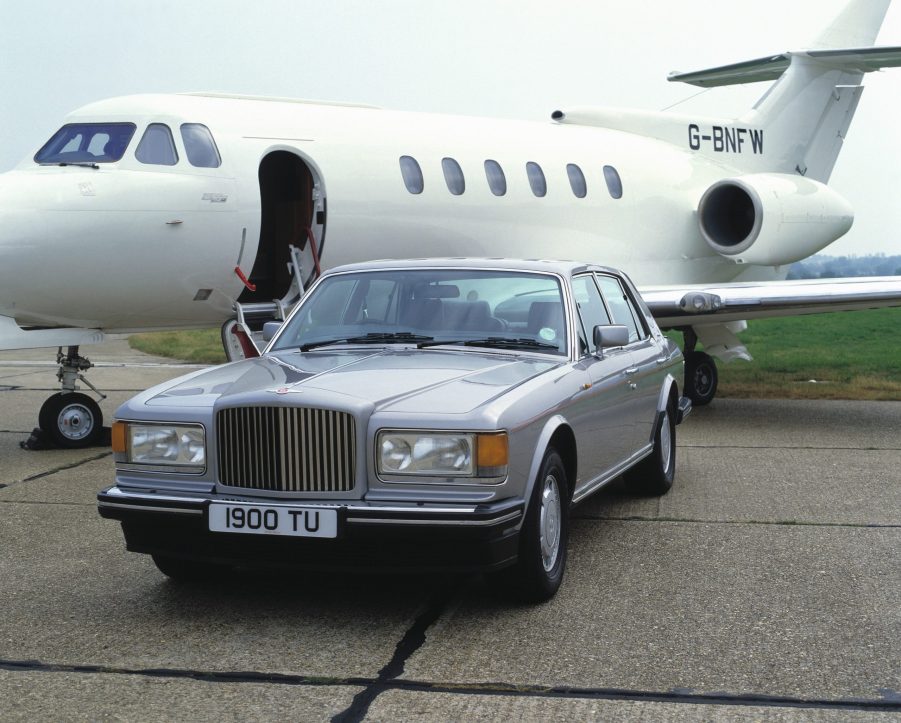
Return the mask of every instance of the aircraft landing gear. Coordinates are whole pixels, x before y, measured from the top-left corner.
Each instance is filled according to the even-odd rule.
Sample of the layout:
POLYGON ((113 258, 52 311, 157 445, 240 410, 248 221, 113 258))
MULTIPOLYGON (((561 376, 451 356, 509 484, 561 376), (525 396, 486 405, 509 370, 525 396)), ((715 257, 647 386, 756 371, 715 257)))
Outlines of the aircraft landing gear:
POLYGON ((683 330, 684 340, 685 370, 684 393, 692 402, 694 406, 705 406, 713 400, 716 394, 718 383, 718 372, 715 360, 709 355, 703 352, 696 351, 697 337, 693 329, 688 328, 683 330))
POLYGON ((61 384, 61 391, 48 398, 43 405, 39 413, 39 428, 55 446, 67 448, 79 448, 97 445, 103 432, 102 413, 97 403, 85 394, 76 391, 76 380, 81 380, 102 399, 107 398, 80 373, 94 366, 88 359, 79 355, 79 346, 69 346, 65 354, 60 346, 57 356, 59 367, 57 377, 61 384))

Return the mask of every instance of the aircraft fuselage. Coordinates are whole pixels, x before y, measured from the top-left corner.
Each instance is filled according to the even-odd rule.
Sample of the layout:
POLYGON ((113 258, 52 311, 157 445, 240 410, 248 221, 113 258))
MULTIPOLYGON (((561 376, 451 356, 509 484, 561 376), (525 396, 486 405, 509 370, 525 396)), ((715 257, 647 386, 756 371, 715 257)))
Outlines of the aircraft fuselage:
MULTIPOLYGON (((126 97, 92 104, 70 115, 66 123, 133 123, 137 130, 119 162, 72 165, 40 165, 30 158, 0 178, 0 254, 15 271, 0 284, 0 316, 13 317, 20 326, 76 326, 112 332, 217 325, 232 315, 235 299, 255 300, 234 271, 236 265, 249 277, 266 241, 260 239, 264 213, 279 215, 284 202, 267 198, 261 167, 272 154, 296 158, 310 173, 303 203, 310 205, 307 219, 276 232, 304 243, 307 227, 321 246, 322 267, 373 258, 405 258, 425 256, 562 257, 598 262, 625 269, 640 284, 682 284, 731 281, 748 269, 711 251, 698 229, 696 211, 700 197, 717 180, 740 173, 723 159, 694 152, 695 138, 685 124, 682 146, 652 137, 596 127, 394 112, 365 107, 232 98, 178 95, 126 97), (217 168, 191 166, 177 129, 185 122, 209 127, 222 158, 217 168), (134 149, 150 124, 170 126, 179 159, 173 166, 139 162, 134 149), (407 191, 399 163, 403 156, 414 158, 421 170, 421 193, 407 191), (453 160, 462 172, 463 193, 451 192, 444 159, 453 160), (503 170, 504 194, 488 184, 486 160, 503 170), (544 177, 545 195, 538 195, 531 174, 536 163, 544 177), (622 188, 618 198, 606 171, 613 168, 622 188)), ((757 146, 745 139, 746 153, 757 153, 757 146)))

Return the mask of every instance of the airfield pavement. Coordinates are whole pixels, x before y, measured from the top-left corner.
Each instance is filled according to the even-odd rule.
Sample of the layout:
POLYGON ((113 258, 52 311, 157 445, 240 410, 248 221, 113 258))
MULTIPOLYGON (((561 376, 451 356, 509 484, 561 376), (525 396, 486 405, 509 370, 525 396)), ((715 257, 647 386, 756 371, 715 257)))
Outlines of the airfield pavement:
MULTIPOLYGON (((56 385, 51 353, 42 349, 0 355, 0 720, 330 720, 674 720, 901 720, 901 403, 718 400, 693 414, 679 430, 677 480, 672 492, 660 499, 636 499, 615 484, 574 511, 567 578, 556 598, 542 606, 516 606, 499 597, 480 577, 356 577, 305 574, 177 586, 161 575, 148 557, 126 552, 118 524, 98 517, 94 495, 114 478, 109 449, 26 451, 18 446, 35 424, 38 407, 56 385)), ((107 417, 131 394, 189 369, 131 351, 122 339, 84 350, 98 365, 88 377, 110 397, 101 405, 107 417)))

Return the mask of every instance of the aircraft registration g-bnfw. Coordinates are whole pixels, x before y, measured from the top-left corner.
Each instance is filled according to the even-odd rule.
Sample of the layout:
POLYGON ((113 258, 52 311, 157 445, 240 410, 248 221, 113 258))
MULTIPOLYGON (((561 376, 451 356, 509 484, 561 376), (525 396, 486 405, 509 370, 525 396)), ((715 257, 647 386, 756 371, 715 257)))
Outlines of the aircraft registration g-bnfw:
POLYGON ((74 112, 37 152, 0 179, 0 250, 3 260, 0 288, 0 349, 58 347, 60 391, 47 400, 39 415, 41 427, 58 445, 94 444, 102 423, 99 406, 75 389, 90 363, 78 350, 110 333, 220 325, 231 357, 255 352, 244 328, 283 315, 323 266, 376 258, 463 256, 571 258, 621 267, 633 277, 662 327, 682 330, 686 348, 685 392, 699 405, 714 398, 717 377, 715 359, 750 358, 737 335, 748 318, 901 305, 901 279, 878 278, 786 283, 787 265, 820 251, 851 228, 851 206, 827 184, 863 90, 864 73, 901 64, 901 48, 872 46, 891 0, 852 0, 808 48, 696 72, 671 74, 669 79, 706 87, 775 80, 757 104, 740 118, 713 118, 614 109, 576 108, 554 112, 547 123, 396 112, 356 105, 204 94, 128 96, 94 103, 74 112))

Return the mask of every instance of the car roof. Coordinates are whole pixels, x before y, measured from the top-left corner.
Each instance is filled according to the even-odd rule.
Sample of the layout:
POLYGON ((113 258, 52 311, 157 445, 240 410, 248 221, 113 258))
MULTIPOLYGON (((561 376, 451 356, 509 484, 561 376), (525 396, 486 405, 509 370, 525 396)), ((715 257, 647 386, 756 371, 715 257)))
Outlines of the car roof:
POLYGON ((600 271, 609 273, 622 274, 618 270, 608 267, 576 261, 537 259, 517 259, 503 258, 446 257, 442 258, 384 259, 343 265, 329 270, 328 274, 370 270, 447 268, 523 271, 534 271, 548 273, 554 273, 565 276, 585 271, 600 271))

